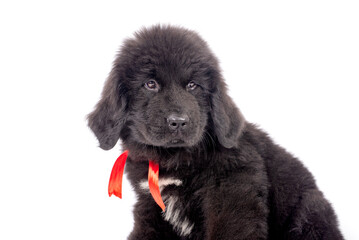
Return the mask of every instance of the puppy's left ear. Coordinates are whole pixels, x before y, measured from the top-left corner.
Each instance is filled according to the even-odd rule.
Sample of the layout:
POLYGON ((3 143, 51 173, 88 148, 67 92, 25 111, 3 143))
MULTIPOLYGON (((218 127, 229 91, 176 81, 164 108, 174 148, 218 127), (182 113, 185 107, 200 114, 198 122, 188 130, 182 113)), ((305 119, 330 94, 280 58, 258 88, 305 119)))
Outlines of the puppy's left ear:
POLYGON ((126 91, 123 87, 118 71, 115 66, 114 66, 105 84, 100 101, 97 104, 94 111, 88 115, 88 125, 96 136, 100 144, 100 147, 105 150, 108 150, 114 147, 120 137, 120 133, 126 121, 126 107, 127 101, 124 94, 126 91))
POLYGON ((238 139, 242 132, 244 128, 245 124, 245 120, 243 116, 230 97, 226 94, 226 87, 223 81, 220 81, 220 84, 212 95, 212 110, 211 115, 213 120, 214 126, 214 131, 221 145, 227 148, 231 148, 236 147, 238 143, 238 139))

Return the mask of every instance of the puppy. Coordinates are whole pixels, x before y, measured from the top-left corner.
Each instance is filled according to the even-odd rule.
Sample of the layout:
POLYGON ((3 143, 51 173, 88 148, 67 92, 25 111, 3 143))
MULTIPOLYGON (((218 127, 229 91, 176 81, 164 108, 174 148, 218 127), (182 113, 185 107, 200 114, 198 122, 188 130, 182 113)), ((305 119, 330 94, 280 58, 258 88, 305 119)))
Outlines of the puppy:
POLYGON ((126 167, 126 173, 136 192, 138 200, 134 210, 135 226, 128 239, 132 240, 167 239, 227 240, 248 239, 344 239, 338 228, 336 216, 331 206, 317 187, 314 178, 301 162, 271 140, 269 136, 251 123, 247 122, 226 92, 226 88, 217 59, 210 50, 205 42, 195 32, 172 26, 154 26, 135 33, 134 37, 125 41, 114 63, 113 68, 105 84, 101 99, 88 117, 88 124, 98 139, 102 150, 112 149, 120 138, 124 148, 130 151, 126 167), (148 160, 154 160, 159 166, 159 185, 166 208, 164 213, 152 198, 147 183, 148 160))

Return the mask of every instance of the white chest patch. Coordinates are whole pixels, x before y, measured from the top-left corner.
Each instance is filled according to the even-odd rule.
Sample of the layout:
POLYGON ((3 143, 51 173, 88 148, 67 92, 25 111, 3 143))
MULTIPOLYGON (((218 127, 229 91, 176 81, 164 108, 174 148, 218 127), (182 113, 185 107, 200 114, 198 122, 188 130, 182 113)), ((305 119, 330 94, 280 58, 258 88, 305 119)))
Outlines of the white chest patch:
MULTIPOLYGON (((180 179, 170 178, 160 178, 158 182, 158 184, 161 192, 166 186, 170 185, 182 186, 182 181, 180 179)), ((141 189, 145 190, 149 190, 148 181, 146 180, 142 180, 139 184, 141 188, 141 189)))
POLYGON ((180 204, 178 200, 178 197, 173 196, 169 196, 169 197, 165 196, 164 198, 164 202, 166 206, 166 210, 163 214, 164 219, 172 224, 174 229, 179 235, 184 236, 188 236, 191 232, 194 226, 193 222, 192 224, 191 224, 187 217, 183 216, 182 215, 180 211, 177 207, 180 204))
MULTIPOLYGON (((164 195, 162 197, 166 207, 165 212, 162 213, 164 219, 170 223, 178 234, 182 236, 188 236, 191 232, 194 226, 194 224, 190 222, 188 218, 181 212, 181 204, 177 196, 172 196, 164 195)), ((170 185, 181 186, 183 182, 179 179, 171 178, 159 178, 159 187, 161 192, 165 187, 170 185)), ((144 190, 149 192, 148 180, 142 180, 139 184, 140 188, 144 190)))

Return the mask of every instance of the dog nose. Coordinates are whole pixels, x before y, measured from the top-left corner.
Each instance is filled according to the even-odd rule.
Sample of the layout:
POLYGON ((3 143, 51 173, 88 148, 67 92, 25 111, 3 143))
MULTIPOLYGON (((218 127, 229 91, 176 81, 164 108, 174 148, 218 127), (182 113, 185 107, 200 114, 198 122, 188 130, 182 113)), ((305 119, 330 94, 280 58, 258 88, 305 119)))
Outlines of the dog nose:
POLYGON ((179 116, 174 114, 171 114, 167 119, 168 124, 170 129, 172 130, 183 129, 187 127, 189 120, 188 116, 186 114, 184 115, 179 116))

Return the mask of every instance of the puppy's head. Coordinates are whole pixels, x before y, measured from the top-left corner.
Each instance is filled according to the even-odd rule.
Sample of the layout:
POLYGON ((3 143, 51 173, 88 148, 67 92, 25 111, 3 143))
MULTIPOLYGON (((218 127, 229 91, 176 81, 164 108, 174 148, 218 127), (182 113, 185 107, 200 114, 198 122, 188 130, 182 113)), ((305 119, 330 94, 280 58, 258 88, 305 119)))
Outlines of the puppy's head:
POLYGON ((244 120, 240 113, 226 93, 226 88, 220 72, 217 60, 203 40, 194 32, 180 28, 165 26, 156 26, 149 29, 145 29, 135 34, 134 38, 126 40, 114 62, 113 68, 105 84, 101 99, 93 111, 88 117, 89 125, 99 140, 101 149, 111 149, 120 138, 126 143, 139 144, 156 147, 167 148, 193 147, 198 145, 207 138, 217 141, 224 147, 229 148, 236 146, 237 140, 243 126, 244 120))

